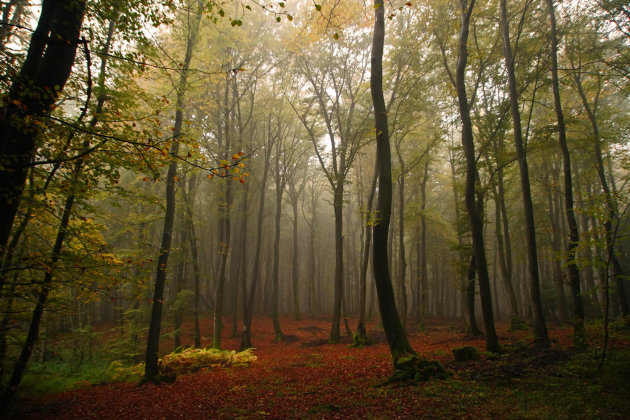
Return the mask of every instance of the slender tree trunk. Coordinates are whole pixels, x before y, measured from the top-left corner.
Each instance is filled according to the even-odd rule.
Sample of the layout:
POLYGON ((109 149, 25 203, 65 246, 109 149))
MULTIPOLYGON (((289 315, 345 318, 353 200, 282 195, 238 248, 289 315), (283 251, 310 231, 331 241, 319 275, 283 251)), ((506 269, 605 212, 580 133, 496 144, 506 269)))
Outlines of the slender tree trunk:
MULTIPOLYGON (((53 276, 55 266, 60 259, 62 247, 66 236, 77 191, 82 170, 85 162, 85 158, 79 158, 75 163, 71 176, 71 190, 65 201, 60 223, 57 233, 55 241, 40 290, 29 326, 28 332, 20 354, 14 366, 12 374, 0 399, 0 410, 5 408, 11 402, 20 383, 33 349, 39 337, 39 330, 48 296, 52 288, 53 276)), ((88 149, 89 145, 86 140, 84 143, 84 149, 88 149)))
POLYGON ((510 311, 510 318, 512 323, 511 328, 515 326, 515 320, 519 318, 518 311, 518 307, 514 290, 512 283, 511 275, 508 271, 506 260, 506 253, 504 243, 504 239, 502 227, 502 221, 501 202, 503 199, 497 192, 495 195, 495 232, 497 240, 497 249, 499 264, 501 275, 509 303, 510 311))
POLYGON ((292 199, 293 221, 293 244, 292 267, 293 300, 293 304, 294 320, 301 320, 299 285, 299 252, 298 229, 298 202, 296 198, 292 199))
POLYGON ((280 155, 282 152, 282 139, 279 139, 276 146, 275 167, 276 201, 273 250, 273 266, 272 289, 272 318, 274 327, 275 339, 280 342, 284 337, 280 325, 278 312, 279 284, 280 237, 282 204, 282 200, 285 184, 285 175, 280 168, 280 155))
POLYGON ((366 206, 364 224, 365 234, 365 238, 361 260, 361 266, 359 286, 360 287, 359 298, 359 319, 353 343, 356 345, 366 345, 370 343, 365 325, 366 317, 367 283, 367 274, 369 262, 371 244, 372 240, 373 204, 378 178, 378 167, 375 166, 366 206))
POLYGON ((473 244, 473 252, 479 283, 486 338, 486 350, 497 353, 500 349, 495 329, 489 278, 485 249, 483 230, 483 218, 479 208, 483 205, 476 199, 476 188, 479 178, 476 166, 476 159, 474 147, 474 141, 470 116, 470 109, 466 92, 465 81, 466 64, 468 55, 467 44, 470 22, 475 0, 471 0, 467 5, 467 0, 461 0, 462 14, 462 21, 459 40, 459 53, 456 76, 460 116, 462 120, 462 143, 466 160, 466 176, 465 199, 471 225, 473 244))
POLYGON ((527 250, 529 269, 530 285, 534 318, 534 337, 536 346, 543 348, 550 347, 550 342, 544 317, 540 291, 540 279, 536 244, 534 215, 532 199, 530 188, 529 172, 526 155, 526 151, 523 142, 517 89, 515 76, 513 55, 509 35, 509 29, 507 15, 506 0, 500 0, 500 7, 504 54, 509 87, 511 112, 514 128, 514 140, 520 172, 523 200, 527 250))
MULTIPOLYGON (((560 209, 555 206, 556 200, 554 201, 553 186, 546 187, 547 193, 549 220, 551 228, 551 262, 553 273, 553 281, 555 288, 558 307, 558 317, 561 322, 566 322, 568 319, 568 313, 564 288, 564 274, 562 268, 561 261, 559 257, 562 253, 560 213, 560 209)), ((554 170, 554 174, 552 184, 556 184, 559 180, 557 175, 554 170)), ((545 172, 549 172, 548 166, 543 166, 545 172)), ((545 174, 545 181, 548 178, 545 174)))
POLYGON ((189 67, 196 41, 201 13, 199 13, 195 24, 189 28, 187 44, 184 60, 177 89, 177 95, 175 119, 173 130, 173 141, 170 147, 171 162, 168 167, 166 183, 166 209, 159 255, 158 260, 151 315, 147 340, 145 367, 143 382, 160 382, 158 366, 160 333, 166 275, 171 245, 176 205, 175 198, 175 189, 177 169, 177 161, 175 157, 179 152, 179 138, 182 134, 183 114, 184 101, 189 67))
MULTIPOLYGON (((219 264, 215 296, 215 303, 213 321, 214 326, 213 333, 213 347, 217 349, 221 349, 221 335, 223 327, 223 313, 225 293, 225 287, 228 259, 230 251, 231 231, 232 182, 232 178, 228 175, 224 180, 224 195, 219 204, 219 241, 218 245, 219 257, 219 264)), ((229 93, 229 75, 226 75, 226 81, 224 101, 224 137, 225 143, 223 151, 224 155, 223 159, 229 162, 231 143, 229 93)), ((219 147, 221 147, 221 141, 219 141, 219 147)))
POLYGON ((420 249, 420 262, 421 266, 420 281, 419 283, 421 287, 420 298, 420 311, 422 323, 422 330, 424 330, 424 322, 427 314, 428 300, 428 273, 427 248, 427 228, 425 212, 427 201, 426 186, 428 179, 429 161, 427 160, 425 164, 421 186, 421 210, 420 214, 421 226, 420 249))
POLYGON ((398 248, 399 262, 398 273, 400 292, 400 315, 402 319, 403 327, 406 329, 408 308, 406 285, 406 269, 407 265, 405 252, 404 237, 404 208, 405 184, 404 175, 401 175, 398 180, 399 190, 399 199, 398 204, 399 209, 398 220, 399 229, 398 234, 399 250, 398 248))
POLYGON ((261 258, 264 218, 264 209, 266 190, 266 186, 268 178, 270 157, 272 146, 269 144, 264 150, 264 165, 261 180, 259 203, 257 222, 256 241, 254 259, 252 269, 252 277, 249 292, 247 287, 243 288, 243 331, 240 348, 242 350, 252 347, 251 336, 251 328, 252 314, 254 307, 255 292, 261 276, 261 258))
POLYGON ((194 330, 193 334, 194 344, 197 348, 201 347, 201 337, 199 321, 200 285, 200 273, 196 231, 194 223, 193 212, 197 179, 196 175, 193 173, 188 178, 187 192, 186 196, 185 223, 185 227, 189 244, 192 262, 193 274, 193 288, 194 292, 193 301, 193 320, 194 330))
POLYGON ((343 277, 344 272, 343 255, 343 197, 344 191, 343 182, 338 180, 335 186, 334 193, 334 201, 333 205, 334 209, 335 229, 335 267, 334 286, 333 313, 329 343, 336 344, 340 342, 340 330, 341 308, 343 293, 343 277))
POLYGON ((618 296, 623 316, 627 317, 630 313, 624 281, 624 271, 614 249, 614 223, 619 223, 617 211, 617 204, 608 184, 605 172, 602 155, 600 134, 596 117, 588 102, 582 86, 581 79, 574 68, 574 79, 584 107, 590 120, 594 138, 594 149, 595 165, 603 192, 605 197, 607 210, 607 216, 603 223, 605 234, 606 246, 608 257, 612 267, 613 278, 617 287, 618 296))

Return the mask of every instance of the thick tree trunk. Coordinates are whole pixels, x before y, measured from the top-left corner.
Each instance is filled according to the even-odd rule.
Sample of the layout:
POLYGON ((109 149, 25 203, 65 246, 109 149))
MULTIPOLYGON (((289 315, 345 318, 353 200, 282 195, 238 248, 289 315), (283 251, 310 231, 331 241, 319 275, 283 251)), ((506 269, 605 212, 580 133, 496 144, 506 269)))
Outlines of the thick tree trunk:
POLYGON ((0 178, 0 253, 6 247, 24 187, 29 165, 46 124, 36 124, 32 122, 50 114, 71 72, 79 39, 79 34, 85 11, 85 2, 78 0, 43 0, 41 7, 41 12, 37 27, 31 39, 27 56, 0 108, 0 178))
POLYGON ((509 88, 511 112, 514 129, 514 141, 519 165, 523 200, 526 237, 526 243, 528 259, 530 284, 534 321, 533 331, 536 346, 544 348, 551 346, 544 317, 540 291, 540 279, 536 244, 534 215, 526 153, 523 142, 517 89, 514 68, 513 55, 509 35, 509 29, 507 15, 506 0, 500 0, 501 21, 505 62, 509 88))
POLYGON ((370 83, 374 112, 376 135, 378 171, 379 176, 377 206, 377 215, 378 219, 373 228, 374 245, 373 250, 373 268, 381 315, 383 325, 394 363, 395 369, 399 358, 409 354, 414 354, 398 314, 388 264, 388 251, 387 246, 391 214, 392 196, 391 157, 387 117, 382 85, 382 57, 384 45, 384 5, 375 1, 375 20, 371 64, 371 74, 370 83))
POLYGON ((371 55, 371 69, 370 86, 374 112, 379 180, 379 189, 377 203, 378 220, 373 228, 374 245, 373 250, 373 269, 383 326, 393 360, 394 372, 391 380, 426 380, 432 377, 445 378, 447 374, 439 363, 425 360, 417 355, 411 346, 397 312, 393 288, 389 271, 387 245, 389 225, 391 217, 392 195, 391 156, 387 117, 387 111, 384 100, 382 82, 382 61, 384 45, 384 4, 374 0, 375 19, 372 50, 371 55))

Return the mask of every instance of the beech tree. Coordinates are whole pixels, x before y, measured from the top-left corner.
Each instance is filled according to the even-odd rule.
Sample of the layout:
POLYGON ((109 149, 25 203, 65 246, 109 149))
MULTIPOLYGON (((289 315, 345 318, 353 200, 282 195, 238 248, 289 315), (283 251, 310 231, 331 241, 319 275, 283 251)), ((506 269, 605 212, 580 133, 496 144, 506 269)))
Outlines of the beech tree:
POLYGON ((0 111, 0 130, 3 134, 0 144, 0 249, 4 250, 7 245, 26 179, 28 169, 36 149, 42 141, 40 137, 46 124, 45 117, 52 112, 68 78, 72 69, 77 48, 81 44, 80 31, 85 11, 85 1, 81 0, 58 1, 54 0, 43 0, 38 25, 32 35, 26 59, 3 100, 0 111))
POLYGON ((203 11, 203 2, 198 0, 195 13, 193 16, 192 5, 188 10, 186 18, 187 23, 186 46, 183 64, 181 68, 179 80, 176 89, 176 105, 173 132, 173 139, 168 152, 171 156, 166 179, 166 204, 164 224, 159 252, 153 298, 151 316, 147 341, 144 381, 160 382, 160 378, 158 366, 160 334, 165 281, 171 247, 176 205, 175 198, 175 186, 176 182, 179 146, 184 116, 185 98, 190 63, 193 55, 203 11))

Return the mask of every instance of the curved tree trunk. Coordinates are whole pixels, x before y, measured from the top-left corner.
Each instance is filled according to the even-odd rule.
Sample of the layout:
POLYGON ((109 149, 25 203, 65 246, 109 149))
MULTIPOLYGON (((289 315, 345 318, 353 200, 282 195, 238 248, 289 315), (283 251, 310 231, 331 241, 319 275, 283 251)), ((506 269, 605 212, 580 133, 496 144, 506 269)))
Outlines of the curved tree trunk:
POLYGON ((483 231, 483 218, 479 208, 481 204, 476 197, 476 188, 479 178, 476 166, 476 160, 469 104, 466 92, 465 81, 466 64, 468 55, 467 44, 470 22, 475 0, 470 0, 469 4, 464 0, 460 1, 462 9, 462 21, 459 40, 459 52, 456 76, 456 81, 460 115, 462 122, 462 143, 466 161, 466 176, 465 199, 472 232, 473 252, 479 284, 486 337, 486 350, 493 352, 501 351, 495 329, 491 298, 489 277, 485 249, 483 231))
POLYGON ((24 187, 29 165, 36 148, 37 139, 42 132, 44 124, 26 123, 50 114, 70 74, 73 65, 81 27, 85 11, 85 2, 78 0, 44 0, 41 5, 41 12, 37 27, 32 36, 26 58, 19 73, 14 80, 0 110, 0 185, 0 252, 6 248, 24 187), (49 38, 59 42, 48 43, 49 38))
POLYGON ((371 74, 370 83, 374 112, 376 135, 378 171, 379 175, 377 206, 377 221, 373 228, 374 245, 373 250, 373 268, 382 321, 394 363, 395 369, 399 358, 414 353, 400 319, 397 311, 388 263, 388 251, 387 246, 391 214, 392 198, 391 156, 387 118, 382 85, 382 57, 384 45, 384 5, 375 0, 375 20, 371 62, 371 74))

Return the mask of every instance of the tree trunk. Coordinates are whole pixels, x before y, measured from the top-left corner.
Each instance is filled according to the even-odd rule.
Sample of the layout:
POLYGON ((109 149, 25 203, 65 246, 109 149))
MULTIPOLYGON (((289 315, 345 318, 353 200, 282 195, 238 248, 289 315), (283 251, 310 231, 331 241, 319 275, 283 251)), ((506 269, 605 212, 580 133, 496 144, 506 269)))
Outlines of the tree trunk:
POLYGON ((334 190, 334 201, 333 205, 334 209, 335 229, 335 265, 334 286, 333 309, 333 313, 329 343, 336 344, 340 342, 340 330, 341 308, 343 293, 343 272, 344 268, 343 261, 343 194, 344 190, 343 186, 343 182, 338 180, 334 190))
POLYGON ((179 151, 179 138, 182 133, 184 99, 185 95, 189 67, 196 41, 201 14, 199 13, 195 24, 189 30, 186 51, 179 82, 177 89, 177 95, 175 119, 173 130, 173 141, 170 147, 169 155, 172 157, 168 169, 166 183, 166 207, 165 216, 157 268, 151 315, 147 340, 144 377, 142 382, 160 382, 158 366, 160 333, 166 273, 171 245, 176 205, 175 198, 175 188, 177 169, 177 161, 175 157, 179 151))
POLYGON ((534 319, 534 328, 533 328, 535 343, 537 347, 545 348, 551 346, 544 317, 540 292, 540 279, 536 244, 534 215, 532 199, 530 188, 529 172, 525 150, 522 137, 522 132, 512 49, 510 43, 506 4, 506 0, 500 0, 501 23, 503 38, 504 55, 509 88, 511 112, 514 129, 514 141, 519 165, 523 200, 526 237, 526 244, 529 268, 530 285, 534 319))
POLYGON ((293 302, 294 320, 301 320, 301 312, 299 298, 300 298, 299 291, 299 252, 298 229, 298 199, 292 197, 291 201, 293 213, 293 244, 292 267, 293 302))
POLYGON ((398 234, 399 250, 398 248, 399 262, 398 273, 400 292, 400 315, 402 319, 403 328, 406 328, 408 308, 406 285, 406 269, 407 265, 405 252, 404 239, 404 194, 405 186, 404 173, 399 178, 398 182, 399 186, 399 211, 398 218, 399 230, 398 234))
POLYGON ((282 143, 282 139, 278 139, 276 146, 275 167, 276 201, 273 250, 273 266, 272 289, 272 318, 274 327, 275 339, 280 342, 284 337, 280 326, 278 313, 279 285, 279 270, 280 248, 281 215, 282 209, 282 200, 285 184, 285 175, 280 168, 280 157, 283 148, 282 143))
POLYGON ((618 296, 623 316, 627 317, 630 313, 624 282, 624 274, 623 269, 615 252, 614 247, 615 240, 613 223, 618 223, 617 205, 614 197, 612 194, 606 178, 601 148, 601 140, 597 120, 595 115, 589 104, 583 89, 580 77, 574 68, 574 79, 584 107, 590 120, 594 138, 594 149, 595 165, 606 202, 607 212, 606 218, 603 223, 605 233, 606 247, 609 261, 612 265, 613 280, 616 282, 618 296))
POLYGON ((409 342, 397 311, 388 264, 388 252, 387 248, 392 201, 391 156, 387 117, 382 85, 382 59, 384 44, 384 5, 375 0, 374 6, 375 14, 375 19, 371 63, 371 73, 370 84, 374 113, 376 133, 377 157, 379 180, 378 184, 377 213, 378 218, 373 227, 374 244, 373 249, 373 268, 382 322, 392 356, 395 370, 399 359, 406 355, 415 353, 409 342))
POLYGON ((462 120, 462 143, 466 161, 466 176, 465 199, 470 221, 472 233, 473 252, 479 283, 486 338, 486 350, 497 353, 500 349, 494 325, 494 319, 491 298, 489 277, 485 250, 483 230, 483 218, 479 208, 483 205, 476 199, 476 188, 479 178, 477 170, 471 119, 465 84, 465 74, 468 55, 467 44, 470 22, 475 0, 471 0, 467 6, 466 1, 462 0, 462 21, 459 40, 459 53, 456 76, 456 81, 460 115, 462 120))
POLYGON ((78 0, 43 0, 39 20, 30 42, 27 56, 19 73, 12 84, 0 110, 0 180, 0 251, 4 250, 7 244, 24 187, 29 166, 45 124, 34 124, 42 117, 50 114, 71 72, 79 39, 79 34, 85 11, 85 2, 78 0), (49 43, 49 38, 57 41, 49 43))
MULTIPOLYGON (((249 289, 245 286, 242 291, 243 295, 243 332, 241 340, 240 349, 244 350, 252 347, 251 338, 251 325, 255 294, 257 286, 260 281, 261 273, 261 258, 264 218, 264 210, 266 187, 269 170, 269 164, 272 145, 268 144, 264 151, 264 163, 263 172, 261 180, 256 236, 256 242, 254 258, 252 269, 252 277, 249 289)), ((271 130, 269 126, 269 135, 271 130)))
MULTIPOLYGON (((214 326, 213 331, 213 347, 217 349, 221 349, 221 335, 223 327, 223 313, 227 264, 230 251, 231 229, 232 184, 232 178, 228 175, 222 180, 225 182, 224 189, 224 195, 220 201, 219 206, 219 241, 218 245, 219 257, 219 264, 215 296, 215 303, 213 321, 214 326)), ((231 143, 230 122, 229 91, 229 75, 226 75, 226 81, 224 101, 224 137, 225 143, 223 151, 224 155, 223 159, 229 161, 231 143)), ((219 147, 221 148, 221 141, 219 138, 219 147)))
POLYGON ((370 344, 365 324, 366 318, 367 282, 367 274, 369 262, 371 244, 372 240, 373 204, 378 178, 378 167, 375 166, 366 206, 365 211, 364 227, 365 231, 365 238, 361 260, 361 267, 359 285, 360 290, 359 295, 359 318, 356 332, 353 341, 354 346, 366 345, 370 344))

